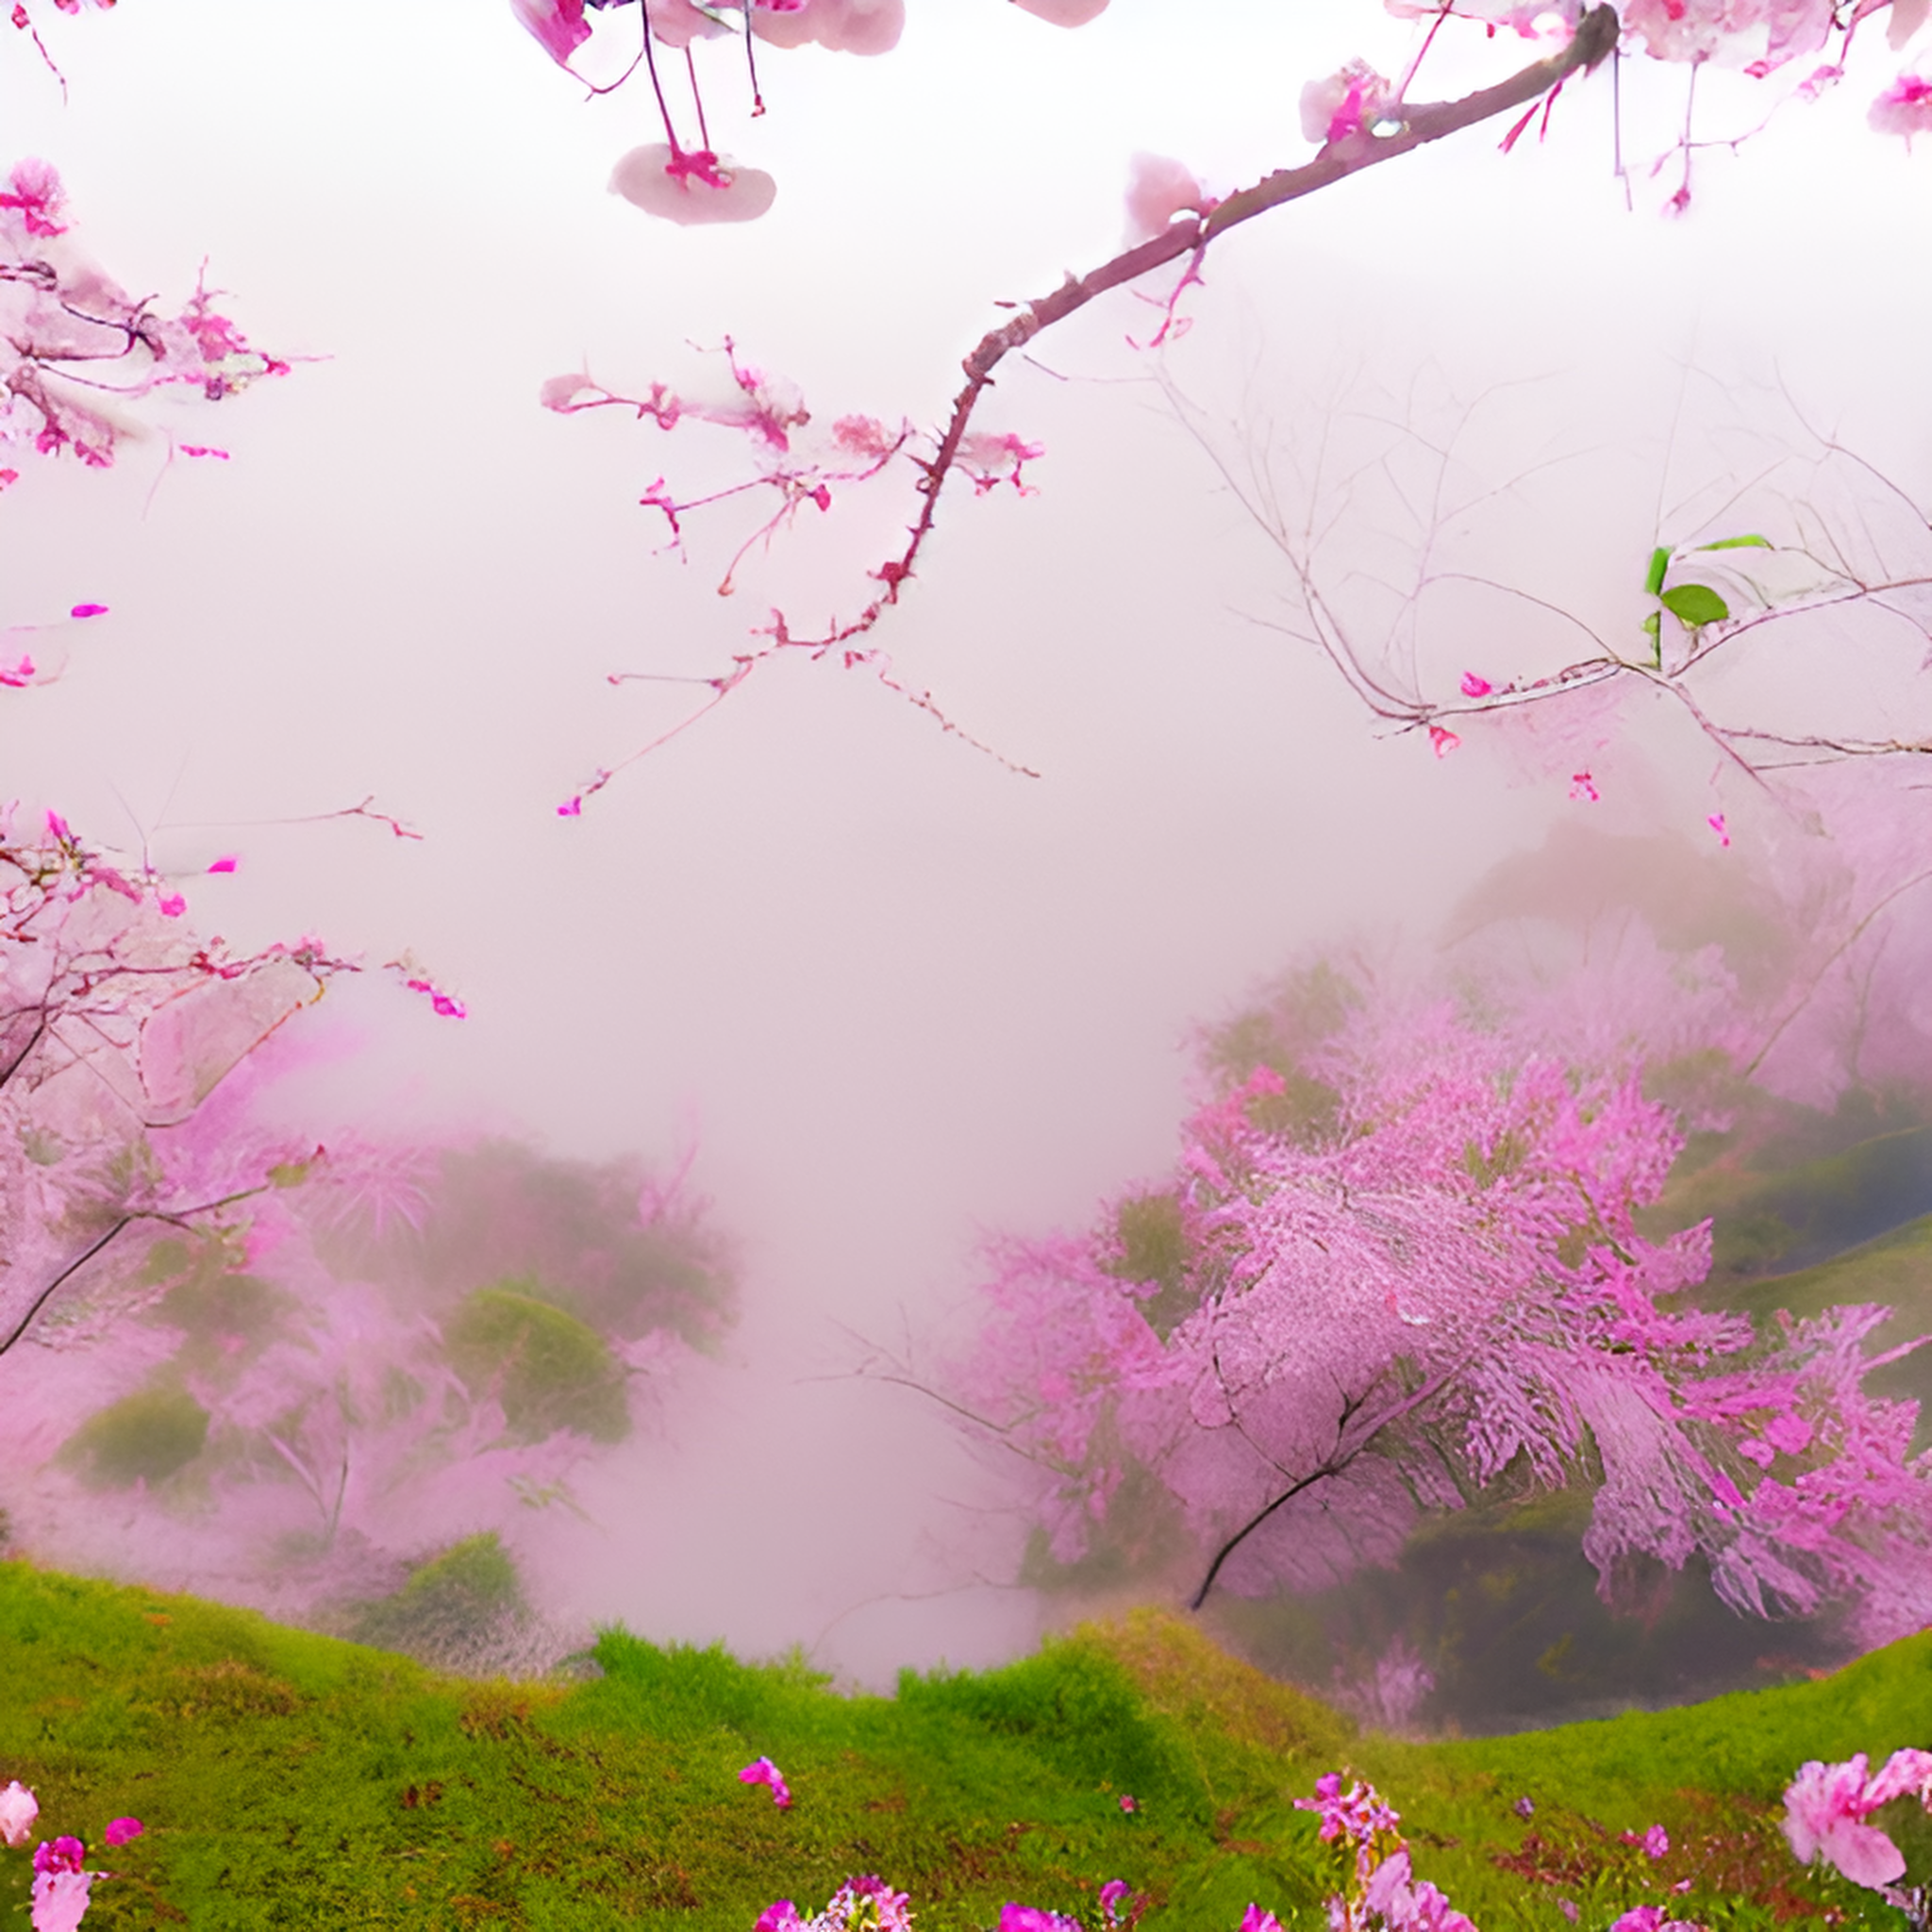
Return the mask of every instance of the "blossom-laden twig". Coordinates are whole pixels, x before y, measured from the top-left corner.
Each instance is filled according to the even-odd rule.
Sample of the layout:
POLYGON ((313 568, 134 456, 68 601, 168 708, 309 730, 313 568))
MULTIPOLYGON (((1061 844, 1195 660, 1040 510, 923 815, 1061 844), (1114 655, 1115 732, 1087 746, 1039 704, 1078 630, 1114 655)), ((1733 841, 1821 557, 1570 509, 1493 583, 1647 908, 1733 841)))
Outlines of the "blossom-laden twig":
MULTIPOLYGON (((138 426, 130 406, 167 389, 186 389, 211 402, 232 397, 261 378, 288 374, 290 362, 256 350, 201 279, 185 306, 171 316, 155 311, 153 297, 133 297, 84 256, 73 240, 59 175, 43 160, 17 162, 0 200, 0 456, 11 448, 51 457, 65 454, 93 468, 112 465, 118 442, 138 426)), ((18 472, 0 468, 0 485, 16 481, 18 472)))
MULTIPOLYGON (((990 752, 950 719, 929 694, 895 683, 887 658, 867 640, 918 572, 948 481, 961 474, 980 495, 1002 483, 1024 491, 1024 469, 1041 451, 1012 432, 975 429, 974 416, 1004 360, 1101 296, 1178 261, 1191 283, 1217 238, 1249 220, 1547 94, 1568 76, 1595 68, 1615 46, 1619 25, 1613 8, 1600 5, 1583 15, 1564 47, 1497 84, 1447 103, 1415 103, 1357 94, 1352 109, 1332 115, 1318 157, 1193 211, 1177 207, 1165 227, 1083 276, 1072 276, 985 335, 962 364, 966 379, 941 429, 917 441, 869 417, 841 417, 829 451, 804 458, 793 450, 792 434, 809 420, 795 393, 741 363, 726 344, 739 394, 724 407, 694 409, 659 383, 641 398, 622 396, 580 375, 554 377, 542 390, 543 406, 568 414, 586 408, 621 407, 669 430, 692 414, 745 432, 760 455, 760 475, 724 491, 683 503, 659 479, 641 500, 668 519, 674 543, 682 540, 682 515, 698 506, 762 488, 776 492, 778 508, 733 558, 719 589, 728 594, 744 553, 792 522, 805 503, 828 509, 833 486, 870 480, 900 457, 912 464, 917 508, 904 543, 869 574, 879 589, 854 613, 803 632, 781 608, 754 634, 770 641, 734 658, 731 670, 699 681, 712 692, 691 716, 619 764, 600 770, 558 811, 572 817, 620 771, 710 709, 759 666, 784 651, 871 669, 948 731, 990 752)), ((1028 769, 993 752, 1016 773, 1028 769)))

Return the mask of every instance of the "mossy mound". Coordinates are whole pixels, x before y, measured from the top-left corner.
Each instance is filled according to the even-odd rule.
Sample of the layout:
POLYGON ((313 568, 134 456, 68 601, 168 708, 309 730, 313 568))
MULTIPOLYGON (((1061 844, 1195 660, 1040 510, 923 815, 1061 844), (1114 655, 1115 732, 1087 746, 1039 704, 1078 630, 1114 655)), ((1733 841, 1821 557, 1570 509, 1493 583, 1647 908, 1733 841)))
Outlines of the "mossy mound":
POLYGON ((536 1281, 518 1280, 475 1291, 443 1327, 450 1362, 474 1395, 493 1394, 503 1408, 509 1435, 521 1441, 536 1441, 566 1428, 606 1444, 623 1441, 631 1428, 624 1372, 602 1334, 544 1298, 536 1281))
POLYGON ((209 1422, 208 1411, 180 1388, 163 1385, 138 1391, 95 1412, 67 1439, 59 1457, 92 1485, 103 1489, 164 1482, 199 1456, 206 1443, 209 1422))

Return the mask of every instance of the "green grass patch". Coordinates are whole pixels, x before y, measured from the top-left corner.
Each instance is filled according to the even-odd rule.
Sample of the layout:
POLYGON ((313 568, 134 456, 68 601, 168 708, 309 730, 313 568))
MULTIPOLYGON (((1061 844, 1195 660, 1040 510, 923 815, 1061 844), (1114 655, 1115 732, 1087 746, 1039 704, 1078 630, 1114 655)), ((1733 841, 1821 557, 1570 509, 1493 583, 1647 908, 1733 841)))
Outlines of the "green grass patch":
MULTIPOLYGON (((1686 1879, 1676 1908, 1713 1925, 1891 1917, 1873 1897, 1799 1871, 1774 1828, 1781 1788, 1801 1760, 1932 1740, 1932 1639, 1909 1640, 1829 1678, 1675 1710, 1503 1739, 1419 1744, 1357 1734, 1336 1711, 1222 1652, 1189 1620, 1153 1610, 1082 1628, 1001 1671, 906 1674, 894 1698, 840 1694, 797 1660, 758 1664, 607 1632, 593 1680, 519 1685, 452 1680, 396 1656, 304 1633, 202 1601, 76 1579, 0 1562, 0 1774, 38 1788, 44 1831, 97 1837, 111 1816, 142 1816, 148 1836, 104 1859, 123 1876, 97 1889, 92 1928, 327 1926, 670 1928, 744 1932, 774 1897, 814 1910, 847 1874, 874 1870, 911 1893, 924 1932, 991 1927, 1008 1898, 1077 1913, 1094 1929, 1099 1886, 1119 1876, 1151 1899, 1145 1927, 1232 1932, 1251 1898, 1297 1925, 1320 1925, 1329 1856, 1292 1800, 1343 1764, 1374 1778, 1406 1815, 1419 1867, 1485 1927, 1567 1926, 1566 1899, 1588 1929, 1686 1879), (787 1812, 736 1773, 758 1755, 780 1764, 797 1799, 787 1812), (1654 1864, 1618 1836, 1659 1822, 1673 1852, 1654 1864)), ((462 1557, 423 1589, 490 1585, 488 1554, 458 1545, 462 1557)), ((0 1854, 0 1907, 24 1897, 25 1854, 0 1854)))

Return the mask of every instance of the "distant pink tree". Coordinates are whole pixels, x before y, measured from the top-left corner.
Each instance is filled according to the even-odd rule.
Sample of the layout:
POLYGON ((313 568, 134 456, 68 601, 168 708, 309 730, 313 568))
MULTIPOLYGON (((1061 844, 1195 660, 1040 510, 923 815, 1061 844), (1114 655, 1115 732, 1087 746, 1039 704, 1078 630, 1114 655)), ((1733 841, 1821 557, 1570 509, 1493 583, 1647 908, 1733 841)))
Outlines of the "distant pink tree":
POLYGON ((1909 1452, 1915 1406, 1871 1397, 1862 1378, 1902 1350, 1870 1357, 1862 1345, 1889 1310, 1854 1307, 1757 1334, 1747 1318, 1684 1305, 1709 1267, 1708 1224, 1652 1240, 1640 1227, 1682 1142, 1678 1120, 1642 1091, 1639 1060, 1558 1055, 1441 1002, 1389 998, 1341 1002, 1291 1072, 1253 1063, 1189 1120, 1169 1185, 1124 1199, 1100 1235, 994 1245, 985 1330, 941 1391, 970 1430, 1025 1472, 1030 1501, 1062 1562, 1078 1557, 1134 1467, 1177 1505, 1203 1553, 1191 1602, 1222 1583, 1244 1593, 1314 1585, 1394 1557, 1423 1512, 1458 1507, 1499 1478, 1594 1492, 1585 1548, 1607 1596, 1629 1559, 1704 1560, 1724 1601, 1757 1616, 1853 1601, 1879 1637, 1918 1626, 1932 1608, 1932 1468, 1909 1452))

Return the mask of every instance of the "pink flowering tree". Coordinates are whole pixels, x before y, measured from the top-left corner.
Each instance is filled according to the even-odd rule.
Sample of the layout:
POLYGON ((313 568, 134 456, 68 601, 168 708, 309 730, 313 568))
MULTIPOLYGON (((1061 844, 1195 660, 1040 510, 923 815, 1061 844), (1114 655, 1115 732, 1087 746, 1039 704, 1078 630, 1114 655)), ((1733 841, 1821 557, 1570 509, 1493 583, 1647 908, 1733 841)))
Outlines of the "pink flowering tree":
MULTIPOLYGON (((558 808, 569 817, 623 769, 711 709, 774 657, 796 653, 876 676, 946 729, 1024 773, 1027 768, 976 739, 929 691, 903 682, 872 636, 917 575, 947 490, 1017 487, 1041 449, 1018 427, 981 423, 997 370, 1059 323, 1117 290, 1153 296, 1165 314, 1143 346, 1152 353, 1188 327, 1185 303, 1219 237, 1240 225, 1463 130, 1500 122, 1506 153, 1548 121, 1564 90, 1608 65, 1680 70, 1689 88, 1682 137, 1654 170, 1680 161, 1669 211, 1690 208, 1693 154, 1716 135, 1696 124, 1696 75, 1711 64, 1743 70, 1766 86, 1773 105, 1813 97, 1841 81, 1853 40, 1883 33, 1897 53, 1918 47, 1927 18, 1920 0, 1623 0, 1621 5, 1526 5, 1507 0, 1385 0, 1388 12, 1416 24, 1416 51, 1399 76, 1383 75, 1357 59, 1301 89, 1301 131, 1317 154, 1229 193, 1211 192, 1181 160, 1139 156, 1127 189, 1128 246, 1035 301, 1018 304, 964 358, 964 381, 943 424, 930 428, 849 412, 816 429, 795 387, 725 350, 736 390, 715 404, 689 400, 660 382, 640 396, 616 393, 584 374, 546 383, 541 401, 560 412, 619 407, 664 430, 703 421, 744 436, 750 460, 741 482, 687 493, 658 475, 640 497, 681 548, 691 514, 738 498, 763 506, 730 549, 719 589, 731 591, 749 555, 852 490, 897 483, 908 492, 908 534, 844 611, 808 627, 778 601, 715 675, 688 680, 699 689, 688 717, 615 765, 600 768, 558 808), (1535 43, 1541 56, 1459 99, 1426 103, 1415 93, 1439 36, 1479 28, 1494 41, 1535 43)), ((887 52, 899 36, 900 0, 756 0, 713 8, 670 0, 585 6, 584 0, 514 0, 523 21, 559 64, 579 75, 596 67, 596 92, 645 75, 666 139, 622 158, 611 187, 650 213, 683 223, 753 219, 773 203, 776 183, 719 155, 700 82, 699 43, 735 41, 751 118, 764 112, 757 52, 806 43, 868 54, 887 52)), ((1877 596, 1896 585, 1894 574, 1834 570, 1823 557, 1808 587, 1792 590, 1790 555, 1741 602, 1708 581, 1708 552, 1724 543, 1791 551, 1802 542, 1730 528, 1672 534, 1648 565, 1632 560, 1657 608, 1647 641, 1597 639, 1597 650, 1519 678, 1470 666, 1467 680, 1441 692, 1384 682, 1355 641, 1315 617, 1313 637, 1377 715, 1453 749, 1456 714, 1518 708, 1619 678, 1660 684, 1695 712, 1697 670, 1766 623, 1852 595, 1877 596)), ((1908 68, 1872 105, 1873 128, 1907 139, 1932 125, 1932 84, 1908 68)), ((1105 0, 1022 0, 1027 10, 1059 26, 1080 25, 1104 11, 1105 0)), ((1732 758, 1753 764, 1756 720, 1713 729, 1732 758)), ((1810 745, 1838 757, 1896 748, 1886 733, 1810 745)), ((658 673, 613 673, 613 684, 658 673)))
POLYGON ((0 1357, 42 1330, 78 1319, 88 1271, 104 1265, 133 1229, 218 1230, 246 1218, 248 1208, 291 1175, 291 1148, 267 1140, 235 1140, 212 1131, 211 1095, 242 1061, 347 964, 311 939, 240 956, 197 937, 187 923, 188 898, 175 880, 110 860, 49 811, 42 826, 25 831, 0 823, 0 1357))
MULTIPOLYGON (((59 1319, 33 1330, 0 1419, 1 1490, 19 1542, 42 1561, 139 1574, 459 1662, 507 1661, 500 1645, 550 1641, 531 1616, 515 1568, 516 1529, 538 1508, 571 1508, 572 1473, 630 1436, 636 1416, 689 1350, 709 1346, 732 1311, 730 1254, 707 1225, 704 1205, 635 1165, 554 1162, 510 1141, 382 1142, 338 1134, 268 1168, 268 1186, 226 1203, 221 1218, 175 1219, 94 1263, 89 1287, 59 1319)), ((272 1067, 206 1105, 189 1130, 259 1163, 273 1137, 258 1124, 275 1091, 272 1067)))
POLYGON ((1360 992, 1333 980, 1318 987, 1293 1043, 1233 1036, 1214 1097, 1190 1117, 1168 1181, 1121 1197, 1094 1235, 995 1243, 982 1332, 941 1389, 963 1424, 1016 1475, 1058 1560, 1076 1560, 1117 1507, 1144 1516, 1151 1494, 1182 1524, 1195 1555, 1189 1597, 1313 1588, 1394 1557, 1424 1513, 1457 1509, 1491 1486, 1586 1489, 1593 1503, 1584 1547, 1607 1596, 1635 1559, 1705 1563, 1724 1602, 1750 1615, 1809 1614, 1829 1602, 1855 1605, 1870 1641, 1919 1626, 1928 1611, 1928 1468, 1910 1450, 1916 1406, 1871 1395, 1864 1377, 1908 1348, 1874 1354, 1866 1344, 1889 1310, 1857 1307, 1768 1325, 1693 1303, 1709 1263, 1709 1224, 1661 1234, 1649 1218, 1684 1140, 1680 1115, 1644 1092, 1641 1054, 1555 1051, 1538 1029, 1474 1020, 1441 999, 1360 992))

